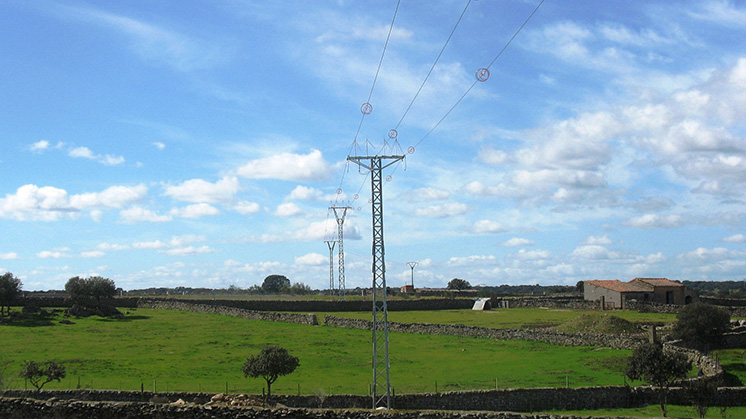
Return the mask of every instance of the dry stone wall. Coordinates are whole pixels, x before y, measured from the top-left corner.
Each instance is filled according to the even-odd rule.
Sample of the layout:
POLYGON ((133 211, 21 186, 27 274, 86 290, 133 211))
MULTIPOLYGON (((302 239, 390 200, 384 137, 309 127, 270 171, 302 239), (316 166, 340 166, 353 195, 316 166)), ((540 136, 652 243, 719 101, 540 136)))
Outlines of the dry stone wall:
MULTIPOLYGON (((475 326, 417 323, 403 323, 389 322, 389 330, 395 332, 438 335, 451 335, 494 339, 499 340, 515 340, 536 341, 566 346, 596 346, 609 347, 617 349, 631 349, 645 341, 645 337, 638 337, 618 335, 594 334, 567 334, 535 329, 495 329, 475 326)), ((325 322, 327 326, 356 329, 372 330, 372 322, 367 320, 342 318, 334 316, 326 315, 325 322)))
MULTIPOLYGON (((490 412, 529 412, 564 409, 578 410, 639 407, 658 404, 658 394, 653 388, 646 387, 608 386, 607 387, 514 389, 397 395, 392 400, 394 409, 414 411, 387 413, 382 417, 370 411, 372 402, 370 396, 348 395, 330 395, 323 401, 323 410, 318 409, 321 400, 314 396, 273 396, 272 401, 292 409, 227 408, 208 403, 214 395, 206 393, 163 393, 92 390, 53 390, 35 391, 9 390, 0 394, 0 418, 52 417, 79 418, 99 417, 122 418, 155 417, 161 418, 192 417, 218 418, 227 417, 288 417, 330 418, 334 417, 451 418, 560 418, 560 416, 538 415, 526 416, 514 413, 485 413, 490 412), (474 411, 483 413, 457 413, 453 411, 474 411), (329 409, 364 409, 354 411, 329 409), (314 409, 306 412, 298 409, 314 409), (428 412, 435 410, 450 412, 428 412)), ((741 387, 720 388, 710 403, 714 406, 746 406, 746 388, 741 387)), ((690 405, 689 393, 683 388, 671 388, 666 402, 677 405, 690 405)))
POLYGON ((170 300, 155 300, 141 299, 138 303, 138 307, 156 309, 163 309, 196 312, 211 314, 216 314, 254 320, 260 320, 278 322, 294 323, 310 325, 318 325, 317 316, 313 314, 282 313, 276 312, 263 312, 216 305, 195 304, 170 300))

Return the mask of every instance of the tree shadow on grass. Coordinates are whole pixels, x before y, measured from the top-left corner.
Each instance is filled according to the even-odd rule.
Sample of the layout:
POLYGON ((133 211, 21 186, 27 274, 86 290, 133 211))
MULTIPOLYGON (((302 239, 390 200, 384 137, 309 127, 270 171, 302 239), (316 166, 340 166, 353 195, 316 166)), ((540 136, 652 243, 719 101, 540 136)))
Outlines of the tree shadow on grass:
POLYGON ((125 318, 115 318, 99 317, 95 318, 95 321, 102 322, 110 322, 114 323, 125 322, 129 322, 137 320, 146 320, 151 318, 151 316, 139 315, 125 315, 125 318))

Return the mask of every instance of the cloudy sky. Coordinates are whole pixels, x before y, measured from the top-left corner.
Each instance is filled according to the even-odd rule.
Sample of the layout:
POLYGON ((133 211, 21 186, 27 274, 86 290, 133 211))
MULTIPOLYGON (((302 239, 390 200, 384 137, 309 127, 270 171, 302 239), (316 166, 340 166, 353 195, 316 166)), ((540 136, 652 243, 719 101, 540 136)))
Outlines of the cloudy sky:
POLYGON ((411 278, 407 261, 418 261, 414 285, 440 287, 456 276, 477 284, 574 284, 581 280, 660 276, 678 280, 743 280, 746 268, 746 4, 728 1, 545 1, 520 32, 516 32, 539 4, 536 0, 402 0, 390 31, 397 1, 288 1, 218 0, 127 2, 8 0, 0 5, 0 271, 13 271, 27 290, 60 289, 71 276, 103 275, 127 290, 154 286, 245 287, 260 283, 268 274, 282 274, 316 288, 329 287, 329 251, 324 241, 334 237, 336 225, 330 204, 352 207, 344 223, 347 288, 371 286, 370 177, 346 156, 383 153, 407 155, 405 161, 385 169, 384 202, 388 285, 401 286, 411 278), (475 80, 479 68, 489 68, 487 81, 475 80), (374 111, 363 118, 360 106, 367 101, 374 111), (391 128, 399 135, 382 148, 391 128))

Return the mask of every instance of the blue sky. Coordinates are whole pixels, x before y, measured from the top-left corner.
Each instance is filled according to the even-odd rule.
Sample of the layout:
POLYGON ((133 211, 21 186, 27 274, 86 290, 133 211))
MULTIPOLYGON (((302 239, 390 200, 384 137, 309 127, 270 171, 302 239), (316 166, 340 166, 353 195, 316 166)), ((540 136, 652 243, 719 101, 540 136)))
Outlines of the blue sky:
POLYGON ((401 1, 375 87, 371 90, 397 2, 393 1, 203 1, 107 2, 7 0, 0 5, 0 271, 10 271, 23 280, 25 290, 61 289, 71 276, 103 275, 127 290, 154 286, 249 287, 276 273, 319 289, 329 287, 329 253, 324 240, 333 237, 336 222, 327 209, 332 202, 353 207, 345 222, 346 288, 371 286, 371 220, 369 179, 345 158, 380 148, 390 129, 398 126, 398 144, 407 162, 387 168, 383 197, 388 285, 402 286, 411 276, 407 261, 416 261, 415 286, 441 287, 456 276, 477 284, 570 284, 589 279, 629 279, 643 275, 680 280, 742 280, 746 275, 746 122, 746 5, 738 1, 546 1, 490 69, 490 78, 469 90, 478 69, 489 65, 539 2, 525 0, 472 0, 410 111, 406 112, 468 1, 401 1), (362 120, 360 108, 370 94, 373 112, 362 120))

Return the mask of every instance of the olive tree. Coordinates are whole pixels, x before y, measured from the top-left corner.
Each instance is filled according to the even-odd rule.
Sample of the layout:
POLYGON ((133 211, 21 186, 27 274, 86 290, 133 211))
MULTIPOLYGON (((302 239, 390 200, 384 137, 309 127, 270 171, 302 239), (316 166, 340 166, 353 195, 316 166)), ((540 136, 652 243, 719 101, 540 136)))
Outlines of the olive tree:
POLYGON ((244 376, 254 378, 261 377, 265 379, 267 384, 267 397, 271 396, 271 385, 276 381, 279 376, 283 376, 292 373, 299 365, 299 359, 289 354, 286 348, 269 345, 263 348, 259 354, 249 357, 244 364, 242 369, 244 376))
POLYGON ((454 290, 462 290, 471 288, 471 284, 467 281, 463 279, 457 278, 455 278, 450 281, 449 281, 447 285, 447 289, 454 290))
POLYGON ((61 381, 66 375, 65 366, 53 360, 49 360, 40 364, 35 361, 25 361, 23 370, 19 374, 20 377, 28 380, 37 390, 41 390, 44 385, 53 381, 61 381))
POLYGON ((633 353, 628 359, 626 371, 626 376, 633 380, 642 380, 658 388, 661 413, 665 418, 667 413, 665 405, 666 403, 666 396, 668 389, 675 381, 684 379, 691 368, 691 363, 684 354, 677 352, 666 352, 661 344, 653 343, 643 343, 634 349, 633 353))
POLYGON ((672 334, 672 338, 696 342, 708 348, 712 345, 716 345, 722 342, 723 334, 729 330, 730 324, 730 316, 727 311, 718 307, 708 304, 696 302, 685 306, 680 309, 677 315, 677 322, 673 325, 672 334))
POLYGON ((16 299, 20 295, 22 284, 21 280, 17 278, 10 272, 7 272, 0 277, 0 318, 4 318, 5 316, 10 314, 10 306, 16 299))
POLYGON ((97 276, 86 278, 81 278, 77 276, 69 279, 65 286, 65 289, 71 299, 76 303, 82 306, 100 308, 102 299, 115 297, 116 293, 116 287, 114 281, 110 279, 97 276))
POLYGON ((270 275, 265 278, 262 285, 262 290, 266 293, 279 293, 288 292, 290 288, 291 284, 289 279, 283 275, 278 275, 270 275))

